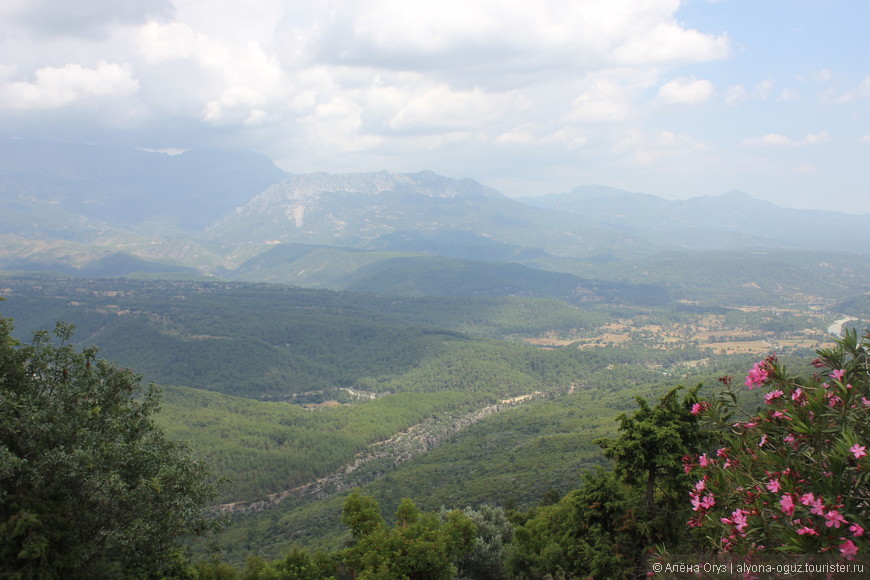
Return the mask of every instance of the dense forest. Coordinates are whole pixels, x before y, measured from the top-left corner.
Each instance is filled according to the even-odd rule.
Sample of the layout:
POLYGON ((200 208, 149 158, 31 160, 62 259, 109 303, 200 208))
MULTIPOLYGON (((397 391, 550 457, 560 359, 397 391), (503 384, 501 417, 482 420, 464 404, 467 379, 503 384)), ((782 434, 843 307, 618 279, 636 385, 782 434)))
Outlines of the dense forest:
MULTIPOLYGON (((154 427, 210 466, 198 476, 211 530, 207 536, 176 528, 189 554, 161 563, 163 576, 203 578, 470 578, 629 577, 645 572, 653 555, 666 561, 669 553, 728 553, 727 548, 757 551, 760 544, 797 546, 800 551, 865 552, 864 456, 858 452, 866 442, 866 347, 850 329, 867 316, 857 297, 837 305, 837 309, 706 306, 679 301, 663 305, 616 301, 579 305, 545 297, 403 297, 229 282, 10 276, 2 279, 2 315, 16 321, 6 348, 29 348, 29 331, 68 321, 60 348, 80 350, 84 381, 96 359, 112 361, 127 380, 163 385, 150 391, 154 427), (713 457, 730 443, 737 458, 734 423, 741 413, 753 414, 778 413, 806 423, 805 445, 779 455, 790 461, 831 448, 798 410, 775 406, 813 392, 807 404, 817 416, 843 408, 821 432, 842 432, 834 467, 842 470, 841 489, 808 491, 782 475, 772 478, 796 500, 809 493, 832 498, 824 509, 842 514, 852 535, 802 520, 815 534, 776 529, 752 543, 722 527, 720 519, 769 518, 763 497, 751 510, 727 494, 730 472, 704 476, 701 490, 686 458, 713 457), (835 345, 827 333, 831 323, 851 315, 843 344, 835 345), (766 389, 735 388, 752 367, 766 389), (826 377, 842 388, 838 395, 820 384, 826 377), (715 534, 731 543, 709 544, 715 534), (716 500, 705 499, 716 483, 716 500)), ((23 536, 11 524, 24 513, 2 497, 6 533, 20 549, 23 536)), ((14 462, 3 468, 2 477, 21 477, 14 462)), ((795 466, 767 466, 767 472, 785 474, 795 466)), ((4 554, 9 563, 30 551, 4 554)), ((747 468, 760 458, 740 459, 747 468)))

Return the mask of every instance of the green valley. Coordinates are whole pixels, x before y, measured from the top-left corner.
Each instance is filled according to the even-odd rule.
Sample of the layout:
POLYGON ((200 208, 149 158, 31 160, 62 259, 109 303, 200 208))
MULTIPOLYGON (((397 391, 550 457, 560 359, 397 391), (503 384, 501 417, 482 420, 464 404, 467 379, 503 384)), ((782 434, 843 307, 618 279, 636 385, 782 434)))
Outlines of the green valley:
MULTIPOLYGON (((424 510, 489 504, 524 509, 558 498, 580 485, 592 467, 609 465, 595 441, 616 432, 615 416, 635 408, 637 395, 651 401, 677 384, 715 386, 720 375, 738 375, 769 351, 796 362, 832 341, 827 328, 841 314, 812 302, 781 307, 715 307, 678 301, 665 305, 632 304, 611 299, 575 304, 553 298, 376 295, 235 282, 73 278, 25 275, 2 278, 3 314, 15 319, 18 335, 25 340, 24 328, 49 328, 57 319, 75 323, 77 343, 100 346, 100 354, 164 386, 159 423, 172 438, 186 442, 211 463, 221 484, 215 512, 228 520, 216 542, 224 559, 240 564, 251 555, 275 559, 294 546, 326 549, 344 542, 347 531, 340 522, 341 505, 349 490, 362 488, 390 512, 402 497, 410 497, 424 510)), ((854 299, 844 303, 844 311, 860 313, 854 299)))

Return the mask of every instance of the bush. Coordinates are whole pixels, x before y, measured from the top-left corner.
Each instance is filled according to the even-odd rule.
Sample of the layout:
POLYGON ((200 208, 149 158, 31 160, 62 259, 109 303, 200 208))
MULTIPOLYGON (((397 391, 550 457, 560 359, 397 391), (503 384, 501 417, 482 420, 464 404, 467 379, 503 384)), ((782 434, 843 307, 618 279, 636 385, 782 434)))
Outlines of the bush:
POLYGON ((743 411, 729 379, 723 380, 727 388, 714 401, 697 405, 696 412, 703 412, 710 424, 722 431, 724 442, 719 449, 688 460, 685 468, 697 476, 691 500, 695 514, 688 525, 706 530, 713 548, 727 552, 750 553, 760 552, 789 553, 837 553, 849 559, 868 550, 870 498, 868 482, 870 435, 870 335, 860 340, 852 330, 832 349, 818 351, 819 358, 812 362, 817 371, 808 379, 790 377, 774 355, 757 363, 744 381, 749 390, 758 387, 766 389, 764 409, 751 412, 743 411))

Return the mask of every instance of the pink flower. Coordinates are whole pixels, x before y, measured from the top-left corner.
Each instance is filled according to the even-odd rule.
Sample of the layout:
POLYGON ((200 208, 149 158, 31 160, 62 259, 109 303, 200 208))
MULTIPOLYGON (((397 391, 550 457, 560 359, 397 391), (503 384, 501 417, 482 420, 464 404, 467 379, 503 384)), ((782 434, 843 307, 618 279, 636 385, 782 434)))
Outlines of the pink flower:
POLYGON ((768 434, 763 434, 758 445, 759 447, 763 447, 766 443, 768 438, 767 435, 768 434))
POLYGON ((811 503, 815 501, 815 497, 813 493, 812 492, 804 494, 800 498, 800 503, 805 506, 809 506, 811 503))
POLYGON ((862 446, 856 443, 848 450, 853 454, 855 459, 859 459, 867 455, 865 446, 862 446))
POLYGON ((807 405, 807 398, 805 393, 802 388, 798 387, 793 391, 791 395, 791 399, 796 403, 801 406, 807 405))
POLYGON ((819 535, 817 531, 814 529, 807 526, 805 526, 797 530, 798 535, 819 535))
POLYGON ((810 512, 814 515, 818 515, 822 516, 825 515, 825 508, 821 498, 813 500, 810 505, 811 509, 810 512))
POLYGON ((780 502, 781 510, 789 516, 793 516, 795 509, 795 505, 792 498, 791 494, 786 494, 781 497, 780 502))
POLYGON ((684 471, 687 475, 689 473, 694 469, 693 462, 693 457, 687 455, 682 458, 682 460, 684 471))
POLYGON ((841 369, 836 369, 838 370, 834 370, 830 373, 830 377, 834 379, 835 380, 841 381, 845 373, 845 370, 841 369))
POLYGON ((720 518, 720 521, 725 524, 734 525, 741 536, 745 536, 744 530, 748 524, 746 516, 750 513, 741 509, 737 509, 731 514, 731 518, 720 518))
POLYGON ((779 480, 775 479, 770 479, 766 486, 769 492, 776 493, 781 489, 781 484, 779 480))
POLYGON ((737 530, 742 534, 744 534, 744 530, 748 525, 747 518, 748 512, 740 509, 736 509, 732 514, 732 520, 737 530))
POLYGON ((713 462, 707 458, 706 453, 705 453, 698 457, 700 467, 707 467, 713 462))
POLYGON ((840 528, 841 524, 845 524, 848 523, 838 510, 831 510, 824 514, 826 521, 826 527, 840 528))
POLYGON ((750 389, 761 386, 765 383, 769 377, 768 365, 767 360, 763 360, 756 363, 750 371, 745 381, 745 385, 750 389))
POLYGON ((795 437, 791 434, 787 434, 783 439, 784 442, 791 444, 795 442, 795 437))
POLYGON ((768 405, 772 404, 774 400, 780 397, 784 394, 782 390, 777 389, 766 394, 765 396, 765 400, 768 405))
POLYGON ((849 528, 850 532, 851 531, 855 537, 859 537, 863 535, 865 531, 863 527, 858 524, 852 524, 849 528))
POLYGON ((708 510, 712 508, 715 504, 715 499, 712 494, 708 494, 701 498, 699 494, 692 493, 690 498, 692 506, 693 511, 708 510))
POLYGON ((839 550, 847 560, 852 560, 858 552, 858 548, 851 540, 847 540, 839 546, 839 550))

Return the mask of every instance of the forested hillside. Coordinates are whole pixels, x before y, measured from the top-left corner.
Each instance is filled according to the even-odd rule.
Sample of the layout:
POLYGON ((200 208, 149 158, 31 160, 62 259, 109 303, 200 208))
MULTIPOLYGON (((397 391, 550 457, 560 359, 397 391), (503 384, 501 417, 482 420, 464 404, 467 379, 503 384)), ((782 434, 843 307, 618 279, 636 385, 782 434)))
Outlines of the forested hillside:
POLYGON ((48 328, 61 319, 78 325, 77 342, 100 345, 103 355, 132 367, 149 379, 164 384, 184 385, 257 398, 288 398, 319 391, 310 401, 337 396, 336 389, 375 384, 447 352, 468 348, 472 336, 502 336, 513 333, 535 334, 548 330, 589 329, 602 321, 602 312, 586 312, 561 302, 516 298, 469 299, 391 298, 274 286, 225 283, 46 278, 8 278, 4 311, 18 320, 21 328, 48 328))
MULTIPOLYGON (((215 539, 224 560, 239 565, 252 555, 271 560, 293 549, 332 550, 349 540, 340 513, 350 490, 362 489, 388 511, 399 509, 401 497, 411 497, 420 510, 492 506, 513 510, 513 526, 537 525, 537 506, 554 502, 585 482, 594 468, 612 465, 596 441, 617 434, 617 415, 636 410, 638 396, 654 402, 676 384, 704 386, 701 394, 709 396, 722 376, 737 375, 772 350, 801 370, 814 349, 830 344, 829 327, 847 312, 860 313, 858 297, 827 311, 810 297, 795 296, 790 308, 625 301, 617 293, 589 302, 528 297, 392 296, 231 282, 124 279, 86 279, 25 275, 2 279, 2 314, 16 318, 16 336, 26 341, 28 329, 51 328, 58 319, 76 324, 75 344, 99 346, 100 354, 164 386, 158 423, 172 439, 185 441, 211 464, 219 489, 213 510, 227 518, 226 527, 215 539)), ((749 406, 763 403, 761 397, 748 392, 741 397, 749 406)), ((207 543, 195 546, 203 556, 207 543)))
MULTIPOLYGON (((464 430, 454 441, 365 487, 343 497, 328 496, 294 509, 267 508, 270 517, 240 520, 227 546, 243 546, 266 536, 279 545, 288 539, 283 556, 270 562, 262 557, 247 560, 242 578, 295 577, 304 570, 310 579, 377 570, 417 569, 421 577, 441 577, 420 566, 427 560, 453 564, 443 577, 502 578, 594 577, 599 578, 668 577, 712 565, 765 571, 836 570, 856 579, 862 575, 866 549, 867 383, 868 339, 849 332, 833 349, 819 349, 814 376, 789 374, 774 354, 754 364, 743 385, 723 375, 712 393, 678 387, 659 392, 653 399, 640 398, 607 429, 599 414, 583 415, 597 406, 587 393, 513 410, 464 430), (539 486, 558 485, 538 495, 537 506, 516 508, 528 479, 510 477, 520 464, 522 473, 534 473, 539 486), (434 540, 462 517, 471 519, 466 535, 447 544, 434 540), (302 550, 314 530, 337 529, 342 525, 346 531, 317 546, 302 550), (459 515, 449 508, 475 495, 481 498, 459 515), (563 480, 545 478, 561 468, 575 477, 563 480), (734 411, 745 415, 746 421, 732 419, 734 411), (452 479, 454 487, 432 483, 452 479), (807 453, 824 461, 806 462, 807 453), (562 494, 558 484, 564 484, 571 490, 562 494), (753 399, 752 388, 764 390, 753 399)), ((200 571, 236 574, 230 566, 216 563, 199 565, 200 571)))

